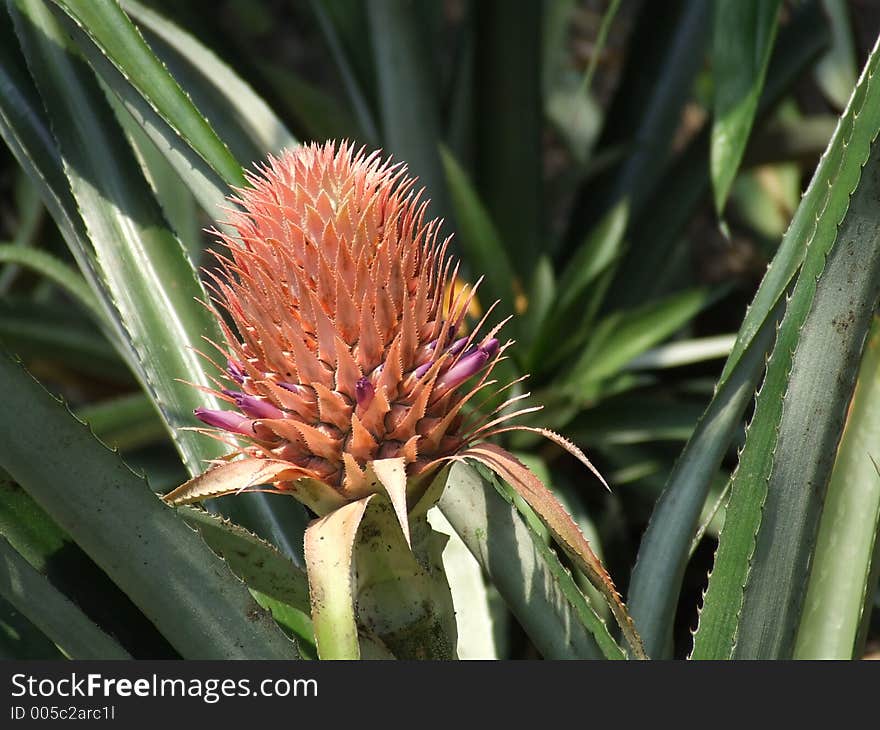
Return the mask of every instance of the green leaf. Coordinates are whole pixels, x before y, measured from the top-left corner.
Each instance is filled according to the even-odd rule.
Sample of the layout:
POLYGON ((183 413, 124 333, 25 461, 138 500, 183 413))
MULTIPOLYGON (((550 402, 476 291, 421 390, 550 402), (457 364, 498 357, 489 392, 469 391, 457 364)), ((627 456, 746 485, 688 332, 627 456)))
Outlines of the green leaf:
POLYGON ((439 116, 429 56, 425 52, 416 4, 409 0, 376 0, 366 4, 377 77, 385 151, 406 162, 409 172, 419 178, 419 184, 425 187, 431 203, 429 211, 430 217, 444 218, 448 225, 454 220, 438 145, 440 134, 439 116))
POLYGON ((122 461, 99 442, 15 362, 5 356, 0 359, 0 393, 8 414, 14 414, 15 425, 4 429, 6 436, 0 443, 0 464, 109 576, 149 618, 182 655, 189 658, 293 658, 296 650, 251 598, 243 584, 229 572, 198 535, 165 506, 122 461), (50 450, 40 445, 47 442, 54 445, 50 450))
POLYGON ((561 564, 555 553, 527 527, 508 497, 504 497, 472 467, 456 463, 450 469, 446 487, 439 503, 441 511, 483 568, 539 651, 548 659, 602 658, 623 659, 624 653, 611 636, 606 625, 594 612, 569 573, 561 564))
POLYGON ((410 514, 411 550, 404 538, 391 502, 381 494, 372 499, 357 539, 355 550, 357 581, 357 608, 358 622, 366 631, 366 636, 374 637, 396 657, 402 659, 457 659, 457 628, 451 593, 441 558, 447 539, 445 535, 433 531, 417 505, 410 514))
MULTIPOLYGON (((0 23, 0 132, 19 163, 36 186, 70 249, 81 271, 94 291, 98 293, 105 311, 110 312, 110 305, 100 287, 98 274, 93 260, 88 253, 88 238, 67 181, 61 156, 49 126, 41 100, 31 80, 22 69, 24 61, 15 51, 19 45, 12 31, 13 23, 0 23)), ((134 354, 119 341, 111 338, 129 364, 134 364, 134 354)), ((7 2, 8 9, 12 12, 12 5, 7 2)))
POLYGON ((566 388, 586 399, 590 398, 597 384, 616 373, 636 357, 674 333, 686 324, 698 313, 717 298, 719 292, 701 288, 686 291, 648 304, 636 310, 615 312, 597 324, 594 333, 571 370, 567 380, 566 388))
POLYGON ((753 397, 754 385, 763 369, 767 352, 773 343, 776 322, 784 309, 780 303, 774 318, 750 344, 731 376, 720 384, 710 404, 698 422, 684 450, 677 461, 656 504, 640 546, 629 589, 628 605, 650 656, 657 658, 672 658, 672 628, 683 578, 697 524, 715 473, 741 425, 742 414, 753 397))
MULTIPOLYGON (((87 36, 104 57, 124 76, 132 92, 138 94, 178 137, 216 171, 228 185, 240 185, 244 183, 240 165, 187 95, 148 46, 135 26, 115 0, 95 0, 85 3, 68 0, 53 0, 76 24, 87 36)), ((90 60, 95 55, 82 48, 90 60)))
MULTIPOLYGON (((256 590, 251 589, 251 593, 259 605, 271 613, 276 622, 296 641, 302 659, 317 659, 317 653, 315 645, 313 625, 309 613, 298 610, 283 602, 279 601, 256 590)), ((364 651, 363 641, 361 649, 364 651)))
POLYGON ((96 626, 73 602, 52 586, 50 582, 17 553, 5 538, 0 537, 0 596, 4 597, 42 631, 72 659, 130 659, 130 655, 112 638, 96 626))
POLYGON ((629 362, 626 367, 630 370, 643 370, 662 369, 685 366, 728 356, 736 339, 735 335, 717 335, 708 337, 686 340, 665 344, 647 351, 629 362))
POLYGON ((863 648, 859 644, 863 637, 860 628, 869 617, 873 591, 876 585, 878 521, 880 517, 880 480, 875 463, 880 440, 880 410, 876 407, 880 392, 880 320, 875 319, 863 358, 845 429, 837 454, 822 514, 794 655, 798 659, 843 659, 858 658, 863 648))
POLYGON ((542 323, 534 339, 529 361, 539 373, 560 360, 586 338, 592 327, 595 316, 609 283, 608 272, 619 257, 623 247, 629 212, 626 203, 619 203, 594 228, 578 248, 571 260, 567 263, 557 286, 557 297, 548 315, 548 321, 542 323), (571 325, 576 318, 577 325, 571 325))
POLYGON ((360 651, 355 607, 356 587, 354 552, 358 532, 370 501, 375 495, 342 506, 309 526, 305 534, 305 555, 310 579, 311 613, 319 658, 326 660, 360 659, 360 651))
POLYGON ((514 11, 505 0, 482 0, 473 6, 474 22, 474 95, 473 99, 475 180, 509 256, 510 262, 522 281, 528 283, 538 258, 547 249, 543 226, 541 48, 542 2, 538 0, 520 0, 514 11))
POLYGON ((815 74, 817 82, 827 98, 839 109, 844 108, 857 81, 858 71, 854 32, 849 15, 849 8, 846 0, 821 0, 830 25, 832 38, 831 46, 816 66, 815 74))
POLYGON ((63 262, 50 254, 40 250, 9 244, 0 244, 0 263, 15 263, 29 269, 51 281, 70 295, 99 321, 105 316, 94 294, 78 273, 63 262))
POLYGON ((86 321, 67 305, 43 304, 27 300, 22 301, 9 298, 0 302, 0 339, 8 349, 27 359, 36 358, 114 382, 131 383, 133 379, 130 372, 106 338, 96 331, 94 325, 86 321))
POLYGON ((605 150, 623 147, 627 153, 622 160, 606 173, 584 182, 576 194, 566 237, 568 246, 578 245, 595 221, 605 216, 611 208, 623 201, 628 207, 631 217, 639 215, 650 194, 661 179, 668 162, 674 135, 680 124, 682 109, 690 96, 694 79, 702 67, 710 22, 712 2, 676 0, 672 2, 644 4, 641 8, 628 47, 632 49, 612 103, 605 118, 598 149, 605 150))
POLYGON ((715 4, 713 44, 714 114, 711 147, 711 168, 716 210, 721 214, 747 144, 770 60, 778 24, 780 0, 718 0, 715 4))
POLYGON ((245 185, 242 169, 189 99, 148 47, 137 29, 113 0, 101 0, 95 3, 66 3, 57 5, 53 4, 54 15, 64 26, 103 83, 111 90, 188 186, 209 216, 216 217, 229 192, 229 185, 245 185))
POLYGON ((504 659, 507 655, 507 636, 509 628, 509 614, 496 590, 485 578, 479 564, 440 510, 432 509, 428 514, 429 525, 435 530, 450 537, 442 554, 443 569, 448 579, 454 607, 458 638, 458 657, 463 660, 474 659, 504 659))
MULTIPOLYGON (((684 260, 689 267, 692 245, 685 234, 685 227, 693 218, 695 210, 710 190, 710 125, 705 125, 667 170, 652 191, 642 213, 636 216, 628 234, 631 240, 614 283, 609 292, 609 298, 615 306, 633 306, 646 298, 659 296, 670 291, 672 282, 666 272, 670 270, 670 261, 684 260)), ((758 109, 758 115, 762 116, 772 109, 811 65, 827 44, 828 32, 822 13, 814 0, 809 0, 793 10, 790 22, 780 29, 758 109)), ((822 150, 827 142, 827 135, 822 142, 822 150)))
MULTIPOLYGON (((190 473, 202 471, 202 460, 222 454, 222 447, 193 432, 180 429, 193 424, 192 410, 201 404, 219 408, 221 403, 180 380, 185 380, 211 387, 204 360, 193 350, 205 348, 204 335, 218 343, 223 338, 211 313, 193 301, 208 299, 179 241, 171 234, 144 178, 131 172, 139 168, 92 74, 70 52, 69 43, 49 11, 40 1, 20 0, 14 19, 26 54, 54 126, 69 183, 93 248, 88 253, 100 273, 103 290, 113 305, 116 327, 135 356, 139 378, 159 407, 190 473), (101 145, 92 144, 93 139, 103 140, 101 145)), ((85 4, 96 9, 105 3, 85 4)))
POLYGON ((150 398, 141 393, 137 393, 118 397, 89 405, 77 411, 77 417, 86 422, 98 438, 113 449, 124 450, 137 448, 161 440, 167 436, 165 425, 150 398))
MULTIPOLYGON (((631 584, 629 604, 651 656, 671 656, 672 623, 693 536, 711 484, 735 434, 740 430, 742 417, 764 366, 765 357, 774 340, 775 329, 784 309, 784 299, 814 232, 816 210, 821 210, 829 190, 831 209, 844 205, 849 193, 842 187, 828 184, 837 177, 845 146, 840 124, 751 305, 718 384, 716 394, 679 459, 656 506, 641 545, 631 584)), ((775 99, 821 49, 826 32, 814 3, 808 3, 796 14, 787 28, 781 33, 761 104, 775 99)), ((684 187, 699 199, 696 181, 705 179, 708 152, 700 153, 696 146, 686 168, 703 170, 699 178, 683 169, 673 169, 670 187, 653 202, 654 209, 675 216, 684 211, 682 192, 675 181, 688 182, 684 187), (692 167, 702 153, 704 162, 692 167)), ((660 260, 648 255, 644 276, 636 282, 640 289, 647 286, 660 260)), ((870 119, 865 126, 854 126, 860 145, 870 138, 870 119)), ((645 243, 656 244, 653 236, 645 236, 645 243)), ((654 249, 644 248, 646 255, 654 249)), ((846 118, 852 123, 851 111, 846 118)))
MULTIPOLYGON (((506 450, 494 444, 483 443, 470 446, 461 456, 475 460, 488 468, 511 487, 537 515, 549 531, 554 541, 565 553, 576 567, 603 596, 628 644, 631 658, 646 659, 641 640, 614 584, 609 574, 570 515, 538 477, 506 450)), ((607 488, 606 483, 595 468, 577 448, 551 432, 540 429, 535 429, 565 447, 580 459, 607 488)))
POLYGON ((861 351, 880 288, 880 230, 875 213, 880 187, 880 145, 873 143, 880 126, 871 80, 880 56, 875 47, 842 125, 843 154, 834 159, 836 173, 819 206, 810 210, 817 226, 780 328, 732 486, 725 524, 695 639, 693 657, 784 658, 792 655, 822 507, 853 387, 861 351))
POLYGON ((80 607, 96 625, 115 638, 134 658, 176 658, 180 656, 168 643, 149 620, 107 576, 100 566, 94 563, 28 494, 4 471, 0 468, 0 533, 33 568, 48 579, 52 586, 80 607))
POLYGON ((264 100, 228 65, 197 39, 157 13, 134 0, 121 0, 121 6, 137 23, 155 53, 216 131, 220 138, 227 143, 237 160, 245 164, 262 161, 269 152, 277 153, 284 148, 293 146, 298 142, 264 100))
MULTIPOLYGON (((232 571, 247 583, 248 587, 306 613, 309 611, 309 593, 308 582, 305 572, 272 545, 240 526, 197 508, 184 506, 178 508, 178 513, 191 525, 196 528, 209 546, 224 558, 232 571)), ((281 499, 292 499, 289 497, 277 497, 281 499)))
MULTIPOLYGON (((441 147, 441 155, 458 227, 458 245, 475 276, 486 276, 478 292, 486 307, 497 300, 501 303, 496 310, 499 320, 515 311, 515 296, 513 287, 514 273, 508 254, 501 242, 496 229, 465 172, 447 149, 441 147)), ((510 324, 515 325, 515 319, 510 324)))

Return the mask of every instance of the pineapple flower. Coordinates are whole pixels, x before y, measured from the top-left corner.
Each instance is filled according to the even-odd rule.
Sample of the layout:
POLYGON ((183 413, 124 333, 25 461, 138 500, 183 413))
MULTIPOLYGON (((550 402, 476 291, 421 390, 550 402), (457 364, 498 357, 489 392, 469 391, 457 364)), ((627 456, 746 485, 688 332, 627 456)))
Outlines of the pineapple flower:
POLYGON ((558 435, 543 429, 505 425, 509 419, 540 408, 508 409, 527 394, 509 398, 488 415, 467 406, 480 392, 495 395, 502 390, 490 376, 512 342, 498 339, 503 322, 485 330, 493 305, 468 334, 463 323, 478 287, 454 287, 459 267, 448 254, 449 238, 439 238, 440 221, 425 221, 427 204, 403 165, 333 142, 290 149, 247 176, 251 187, 238 190, 227 222, 237 235, 218 234, 227 251, 217 254, 219 272, 207 272, 213 303, 227 312, 235 331, 217 314, 226 342, 213 344, 226 362, 225 381, 209 392, 230 404, 229 410, 197 409, 194 415, 209 427, 204 432, 229 444, 231 455, 164 497, 171 504, 183 504, 251 489, 293 495, 320 516, 380 491, 389 498, 408 540, 407 511, 426 494, 433 475, 450 460, 475 459, 507 481, 541 515, 561 546, 604 593, 637 655, 641 651, 634 628, 608 575, 569 516, 542 483, 512 455, 486 439, 513 428, 538 431, 570 451, 602 479, 580 450, 558 435))

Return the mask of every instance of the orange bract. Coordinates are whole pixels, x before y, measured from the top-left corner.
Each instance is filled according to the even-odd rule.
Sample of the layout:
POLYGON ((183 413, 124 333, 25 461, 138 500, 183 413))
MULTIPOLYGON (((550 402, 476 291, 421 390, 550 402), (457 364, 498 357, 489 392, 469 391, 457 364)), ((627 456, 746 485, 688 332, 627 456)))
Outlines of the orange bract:
POLYGON ((448 240, 438 239, 439 220, 425 221, 426 207, 404 167, 372 154, 357 153, 347 144, 326 143, 287 150, 249 178, 250 188, 240 190, 227 222, 238 232, 232 237, 220 234, 229 252, 218 256, 220 272, 209 274, 213 301, 229 313, 237 333, 221 322, 226 342, 218 347, 228 360, 227 373, 235 388, 216 391, 237 410, 196 410, 201 421, 237 438, 236 447, 245 454, 287 462, 295 475, 316 479, 353 496, 364 492, 365 468, 371 460, 403 457, 409 477, 423 472, 442 458, 456 453, 481 434, 479 425, 464 429, 462 407, 477 390, 493 383, 487 379, 504 348, 494 336, 500 325, 479 340, 476 329, 468 336, 461 336, 462 323, 475 290, 451 287, 458 269, 446 252, 448 240), (474 383, 470 389, 459 389, 467 380, 474 383))

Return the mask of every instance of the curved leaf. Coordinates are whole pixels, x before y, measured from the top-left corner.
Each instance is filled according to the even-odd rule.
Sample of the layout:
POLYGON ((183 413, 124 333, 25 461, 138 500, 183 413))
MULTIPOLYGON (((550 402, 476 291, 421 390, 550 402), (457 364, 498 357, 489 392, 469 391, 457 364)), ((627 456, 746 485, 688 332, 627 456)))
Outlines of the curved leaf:
POLYGON ((99 321, 105 316, 95 296, 78 273, 62 261, 43 251, 16 245, 0 244, 0 263, 15 263, 29 269, 51 281, 69 294, 99 321))
MULTIPOLYGON (((180 243, 169 230, 144 178, 131 172, 139 169, 90 71, 68 51, 68 42, 44 3, 19 0, 14 18, 23 46, 54 126, 70 187, 87 230, 90 253, 100 274, 101 289, 111 301, 122 340, 135 353, 138 376, 158 405, 190 472, 201 471, 203 459, 219 456, 221 449, 196 433, 179 429, 192 424, 192 410, 209 398, 181 379, 210 387, 203 359, 194 351, 204 346, 203 335, 220 342, 220 332, 210 313, 192 300, 208 300, 180 243)), ((219 408, 218 400, 206 403, 219 408)))
POLYGON ((111 637, 98 628, 80 609, 16 552, 5 538, 0 537, 0 595, 5 598, 42 631, 72 659, 130 659, 130 655, 111 637))
POLYGON ((874 459, 880 456, 880 411, 877 407, 880 389, 880 321, 875 318, 873 329, 866 347, 844 433, 838 450, 821 520, 794 656, 800 659, 857 659, 862 649, 860 628, 870 616, 877 571, 876 545, 880 523, 880 479, 874 459))
POLYGON ((555 553, 527 527, 514 506, 470 466, 455 462, 450 468, 446 486, 439 503, 441 511, 485 571, 540 652, 548 659, 624 659, 625 655, 579 589, 571 575, 561 564, 555 553))
POLYGON ((461 456, 477 460, 488 467, 512 487, 542 519, 559 545, 605 598, 635 657, 642 659, 646 658, 641 640, 613 582, 606 570, 570 516, 538 478, 515 457, 496 445, 485 443, 468 448, 461 456))
MULTIPOLYGON (((72 0, 53 0, 76 24, 88 37, 95 46, 125 78, 132 92, 137 93, 180 139, 206 162, 229 185, 240 185, 244 183, 241 167, 187 95, 148 46, 135 26, 115 0, 94 0, 85 3, 72 0)), ((123 97, 130 96, 117 86, 123 97)), ((84 47, 87 56, 94 57, 84 47)))
POLYGON ((210 547, 223 556, 232 571, 246 582, 249 588, 306 613, 309 609, 308 579, 305 573, 275 547, 242 527, 222 518, 199 509, 190 507, 180 507, 177 513, 192 526, 196 528, 210 547))
POLYGON ((747 144, 770 60, 777 29, 781 0, 719 0, 715 5, 713 44, 714 112, 711 146, 711 168, 714 190, 716 211, 720 214, 723 208, 747 144))
POLYGON ((254 602, 243 585, 199 537, 150 491, 143 479, 131 472, 118 456, 105 448, 23 369, 6 355, 0 358, 0 394, 7 414, 14 414, 15 426, 4 429, 5 437, 0 442, 0 464, 141 609, 185 658, 295 658, 295 648, 254 602))
MULTIPOLYGON (((785 307, 785 297, 805 255, 807 244, 815 239, 828 249, 833 228, 816 229, 816 213, 828 209, 842 216, 848 201, 852 174, 867 155, 866 146, 880 122, 880 106, 873 94, 856 119, 852 103, 838 124, 837 129, 750 306, 716 388, 716 395, 677 463, 658 502, 642 543, 632 579, 629 604, 652 656, 667 656, 671 648, 671 626, 690 546, 701 511, 718 468, 737 430, 763 368, 765 356, 774 340, 776 327, 785 307), (862 152, 853 154, 854 146, 862 152)), ((820 49, 825 33, 814 3, 807 3, 781 35, 763 98, 773 98, 820 49)), ((674 181, 696 179, 677 169, 669 195, 656 201, 657 209, 675 214, 682 209, 669 203, 681 199, 675 188, 674 181)))
POLYGON ((871 82, 880 54, 875 47, 842 125, 843 156, 837 158, 837 178, 832 186, 848 196, 832 207, 832 189, 827 189, 823 207, 813 211, 816 227, 777 338, 732 486, 726 519, 695 639, 694 657, 718 658, 726 656, 772 658, 792 655, 820 515, 864 340, 880 290, 880 229, 875 204, 880 194, 880 146, 874 142, 880 126, 878 110, 869 111, 869 99, 876 94, 871 82), (857 135, 856 124, 869 125, 857 135))
POLYGON ((149 8, 134 0, 121 0, 121 7, 137 22, 153 50, 216 130, 218 135, 228 144, 239 162, 246 164, 263 160, 269 152, 276 153, 286 147, 294 146, 297 141, 284 124, 261 97, 229 66, 196 38, 149 8))

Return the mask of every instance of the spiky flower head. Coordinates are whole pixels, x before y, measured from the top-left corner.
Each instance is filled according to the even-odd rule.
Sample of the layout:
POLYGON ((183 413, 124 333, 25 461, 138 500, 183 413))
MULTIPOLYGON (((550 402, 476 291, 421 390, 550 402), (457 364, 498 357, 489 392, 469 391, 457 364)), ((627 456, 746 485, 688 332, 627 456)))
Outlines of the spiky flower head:
POLYGON ((286 463, 285 483, 303 477, 320 481, 353 500, 370 490, 366 467, 376 459, 402 458, 409 478, 423 473, 485 434, 497 421, 465 422, 462 409, 475 393, 492 382, 487 379, 505 348, 495 336, 500 325, 482 334, 480 325, 466 334, 462 326, 475 289, 453 287, 458 265, 447 254, 448 239, 439 238, 440 221, 426 219, 426 205, 404 165, 333 142, 290 149, 248 177, 251 187, 239 191, 227 222, 236 234, 220 236, 228 251, 218 256, 220 271, 210 274, 213 299, 234 321, 235 331, 221 321, 226 341, 218 347, 227 359, 227 384, 215 393, 230 404, 230 410, 197 409, 196 416, 206 424, 236 437, 236 448, 249 455, 286 463))
MULTIPOLYGON (((212 429, 206 431, 234 447, 228 458, 164 496, 169 504, 182 504, 253 488, 292 494, 322 517, 306 529, 305 548, 311 582, 321 583, 322 529, 339 538, 342 523, 351 516, 355 529, 378 492, 388 497, 408 544, 410 515, 424 520, 424 511, 439 497, 426 478, 449 459, 469 459, 483 464, 514 488, 544 521, 558 544, 604 595, 636 656, 644 656, 641 641, 611 579, 574 522, 543 483, 511 454, 496 444, 478 442, 513 427, 542 433, 577 457, 601 478, 581 451, 561 437, 545 429, 502 425, 506 420, 536 407, 506 413, 507 406, 528 394, 513 397, 485 416, 476 407, 470 420, 463 408, 475 394, 496 384, 489 378, 510 341, 502 346, 496 336, 503 322, 486 332, 484 325, 493 308, 466 334, 464 322, 478 283, 472 288, 456 286, 458 266, 447 253, 448 239, 439 238, 440 221, 426 219, 426 203, 403 165, 332 142, 289 149, 248 177, 249 187, 239 191, 227 221, 234 233, 220 236, 227 250, 217 254, 220 269, 209 273, 213 303, 228 314, 234 329, 217 314, 226 342, 214 344, 226 360, 226 381, 210 392, 229 403, 228 410, 197 409, 195 415, 212 429)), ((322 605, 313 601, 313 618, 322 605)))

